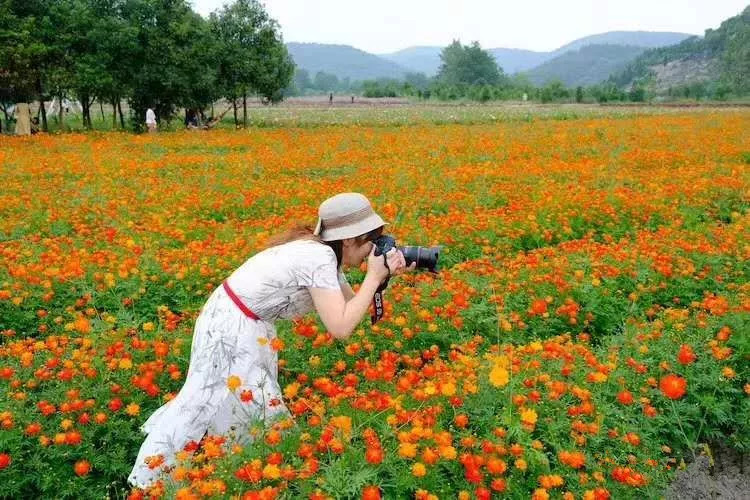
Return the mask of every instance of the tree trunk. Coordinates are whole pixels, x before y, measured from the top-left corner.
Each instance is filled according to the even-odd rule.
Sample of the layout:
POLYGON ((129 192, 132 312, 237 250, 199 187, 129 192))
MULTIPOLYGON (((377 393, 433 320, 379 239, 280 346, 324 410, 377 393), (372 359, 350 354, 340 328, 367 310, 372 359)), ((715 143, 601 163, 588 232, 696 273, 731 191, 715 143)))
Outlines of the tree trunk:
POLYGON ((85 129, 90 130, 91 128, 91 119, 90 112, 91 102, 88 97, 84 95, 80 99, 82 110, 82 124, 85 129))
POLYGON ((65 130, 64 121, 64 115, 63 96, 61 92, 58 96, 59 102, 58 120, 59 124, 60 130, 65 130))
POLYGON ((237 110, 237 106, 236 99, 235 100, 233 97, 232 102, 234 117, 235 128, 237 128, 238 124, 237 110))
POLYGON ((91 109, 94 105, 95 101, 95 97, 91 97, 88 102, 88 112, 87 114, 88 126, 91 131, 93 128, 93 124, 91 114, 91 109))
MULTIPOLYGON (((4 122, 6 125, 9 121, 9 117, 6 106, 0 104, 0 108, 2 109, 4 116, 4 122)), ((0 133, 2 132, 2 128, 3 120, 0 120, 0 133)))
POLYGON ((211 116, 210 120, 213 120, 215 115, 214 104, 212 101, 211 106, 211 116))
POLYGON ((42 128, 44 132, 48 132, 48 125, 46 111, 45 106, 45 102, 42 90, 41 80, 39 76, 37 76, 36 83, 37 91, 39 99, 40 105, 40 109, 42 117, 42 128))
POLYGON ((103 109, 103 104, 101 99, 100 97, 99 101, 101 117, 101 118, 104 123, 105 117, 103 109))
POLYGON ((245 91, 243 94, 243 128, 246 129, 247 127, 247 95, 245 91))
POLYGON ((118 100, 115 98, 113 98, 112 101, 113 112, 112 117, 112 130, 116 130, 117 128, 117 104, 118 100))
POLYGON ((124 119, 121 107, 121 101, 119 98, 117 101, 117 111, 119 112, 121 128, 124 130, 125 128, 124 119))

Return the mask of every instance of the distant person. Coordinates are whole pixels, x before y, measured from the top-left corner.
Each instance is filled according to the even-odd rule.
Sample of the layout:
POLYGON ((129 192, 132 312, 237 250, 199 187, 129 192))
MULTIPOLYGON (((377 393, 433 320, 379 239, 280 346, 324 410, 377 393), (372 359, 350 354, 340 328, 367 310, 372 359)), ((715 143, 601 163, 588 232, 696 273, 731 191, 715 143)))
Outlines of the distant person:
POLYGON ((198 115, 196 111, 192 109, 186 111, 185 125, 187 129, 197 129, 199 126, 199 122, 198 115))
POLYGON ((354 101, 354 97, 352 94, 351 98, 351 102, 353 105, 354 101))
POLYGON ((146 125, 149 133, 156 133, 157 125, 155 113, 152 108, 149 107, 146 112, 146 125))
POLYGON ((329 95, 329 104, 332 104, 333 102, 333 95, 332 91, 329 95))

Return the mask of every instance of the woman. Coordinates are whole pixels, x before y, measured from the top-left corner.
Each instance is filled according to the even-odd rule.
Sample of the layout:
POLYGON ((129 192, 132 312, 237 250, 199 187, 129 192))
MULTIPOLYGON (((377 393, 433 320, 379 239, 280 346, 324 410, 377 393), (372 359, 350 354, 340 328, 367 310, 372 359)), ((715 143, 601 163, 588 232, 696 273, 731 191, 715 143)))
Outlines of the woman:
POLYGON ((328 331, 338 339, 348 338, 367 311, 377 288, 391 274, 399 274, 407 270, 403 253, 393 250, 384 257, 374 255, 372 241, 381 234, 385 223, 373 210, 367 198, 358 193, 342 193, 326 200, 320 205, 318 223, 314 231, 301 228, 290 233, 285 242, 266 249, 247 260, 208 299, 195 324, 189 367, 185 383, 175 398, 157 410, 141 428, 147 435, 128 480, 133 485, 144 488, 154 482, 163 466, 173 466, 176 453, 191 441, 199 441, 206 433, 227 435, 239 441, 247 440, 249 424, 258 419, 265 420, 288 414, 277 378, 277 354, 271 347, 276 335, 274 320, 297 317, 315 308, 328 331), (368 258, 367 273, 358 293, 354 293, 341 272, 341 266, 357 266, 368 258))

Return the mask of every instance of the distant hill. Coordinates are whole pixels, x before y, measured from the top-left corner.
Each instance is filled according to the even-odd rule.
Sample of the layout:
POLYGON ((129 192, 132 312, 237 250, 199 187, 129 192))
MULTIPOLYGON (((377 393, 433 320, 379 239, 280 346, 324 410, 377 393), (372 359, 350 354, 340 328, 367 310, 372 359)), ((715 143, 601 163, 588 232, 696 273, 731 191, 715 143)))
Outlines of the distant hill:
POLYGON ((549 81, 558 80, 570 87, 592 85, 607 79, 610 74, 623 70, 629 63, 646 50, 644 47, 620 45, 597 44, 584 46, 563 53, 526 72, 529 79, 535 85, 542 85, 549 81))
MULTIPOLYGON (((692 35, 684 33, 666 32, 624 31, 614 31, 584 37, 573 41, 552 51, 546 52, 507 48, 493 48, 487 49, 494 57, 505 73, 510 74, 529 70, 569 51, 575 51, 587 45, 618 45, 647 48, 664 46, 678 43, 692 35)), ((443 47, 433 46, 417 46, 386 54, 380 54, 380 57, 431 76, 437 73, 440 63, 440 53, 443 47)), ((608 77, 609 72, 602 77, 608 77)))
POLYGON ((540 64, 541 64, 550 58, 549 52, 537 52, 523 49, 495 48, 487 50, 494 56, 496 61, 506 74, 512 74, 524 71, 540 64))
MULTIPOLYGON (((640 53, 636 49, 659 47, 678 42, 690 36, 683 33, 628 31, 618 31, 587 36, 569 43, 553 51, 545 52, 507 48, 495 48, 487 49, 495 58, 498 64, 507 75, 529 70, 533 82, 542 82, 548 79, 558 79, 573 84, 579 82, 595 83, 595 78, 604 79, 612 73, 621 70, 640 53), (589 45, 608 46, 608 49, 579 50, 589 45)), ((442 46, 415 46, 391 53, 376 55, 345 45, 291 42, 286 45, 298 67, 306 69, 312 78, 319 71, 334 74, 340 79, 348 77, 352 81, 380 78, 402 78, 406 72, 422 72, 429 76, 435 75, 439 69, 442 46)))
POLYGON ((403 78, 404 74, 410 70, 393 62, 347 45, 339 45, 308 43, 287 43, 287 48, 297 66, 306 69, 312 78, 319 71, 333 74, 342 79, 348 77, 352 81, 374 79, 379 77, 398 78, 403 78))
POLYGON ((723 85, 729 91, 743 96, 750 92, 750 5, 742 13, 726 20, 716 30, 708 29, 703 37, 691 37, 673 46, 651 49, 646 51, 626 66, 623 70, 612 75, 610 81, 620 86, 630 87, 634 84, 645 85, 651 92, 662 93, 673 87, 684 86, 697 83, 703 83, 716 86, 723 85))
POLYGON ((580 38, 560 47, 552 52, 553 57, 569 51, 577 50, 588 45, 617 45, 650 48, 667 46, 676 44, 694 35, 684 33, 674 32, 623 31, 612 31, 599 34, 592 35, 580 38))
POLYGON ((401 66, 409 68, 412 71, 421 72, 429 76, 436 74, 441 62, 440 55, 443 47, 433 46, 414 46, 391 53, 385 54, 379 54, 379 57, 393 62, 401 66))

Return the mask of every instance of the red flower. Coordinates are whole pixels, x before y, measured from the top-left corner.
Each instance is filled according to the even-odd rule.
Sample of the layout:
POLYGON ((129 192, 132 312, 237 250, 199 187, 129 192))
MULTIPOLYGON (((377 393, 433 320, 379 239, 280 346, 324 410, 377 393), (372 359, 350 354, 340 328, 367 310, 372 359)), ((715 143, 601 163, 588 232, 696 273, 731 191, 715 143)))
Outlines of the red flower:
POLYGON ((9 454, 4 453, 0 453, 0 470, 2 470, 10 466, 11 462, 12 462, 11 457, 9 454))
POLYGON ((87 476, 91 469, 90 463, 86 460, 78 460, 74 466, 74 473, 80 477, 87 476))
POLYGON ((381 495, 379 487, 375 486, 368 486, 363 489, 362 494, 362 500, 381 500, 381 495))
POLYGON ((677 358, 679 363, 683 365, 688 365, 695 361, 697 358, 690 345, 686 344, 682 344, 680 347, 677 358))
POLYGON ((631 404, 635 401, 631 392, 627 390, 623 390, 617 394, 617 399, 620 403, 624 405, 629 405, 631 404))
POLYGON ((661 378, 659 386, 662 393, 667 397, 674 400, 679 399, 686 393, 687 384, 687 380, 675 374, 670 374, 661 378))
POLYGON ((368 463, 376 465, 382 463, 384 454, 382 449, 379 447, 371 447, 366 450, 365 457, 368 463))

